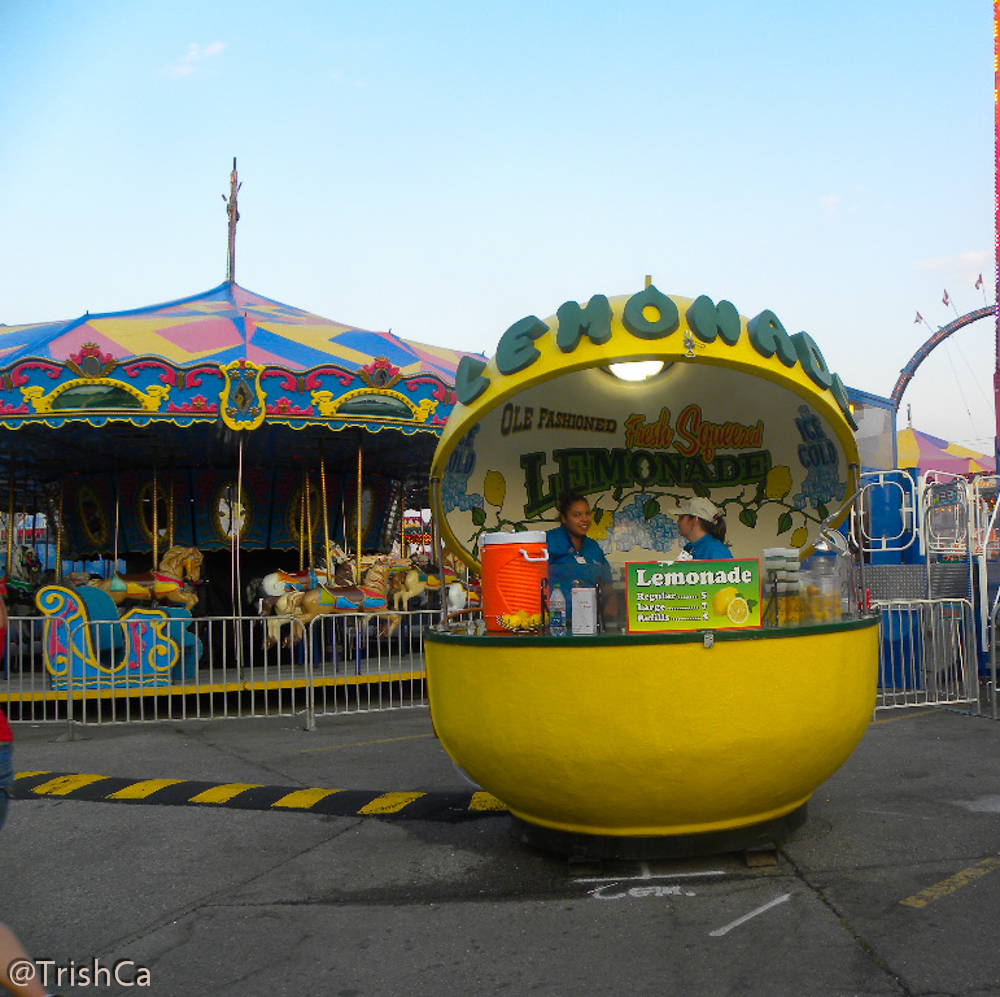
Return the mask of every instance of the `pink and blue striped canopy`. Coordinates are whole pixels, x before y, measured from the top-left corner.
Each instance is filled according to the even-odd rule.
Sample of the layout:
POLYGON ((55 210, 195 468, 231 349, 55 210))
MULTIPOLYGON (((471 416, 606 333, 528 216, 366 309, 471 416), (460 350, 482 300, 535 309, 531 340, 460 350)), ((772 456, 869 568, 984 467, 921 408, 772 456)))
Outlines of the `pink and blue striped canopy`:
POLYGON ((202 294, 135 310, 88 315, 70 321, 0 327, 0 364, 3 368, 32 356, 61 362, 79 352, 84 343, 92 343, 119 361, 142 355, 157 355, 178 366, 228 363, 242 358, 261 365, 278 365, 297 372, 330 363, 352 370, 371 363, 375 358, 385 357, 406 377, 424 373, 435 374, 454 385, 456 367, 465 353, 404 340, 390 332, 374 332, 338 323, 261 296, 228 281, 202 294))

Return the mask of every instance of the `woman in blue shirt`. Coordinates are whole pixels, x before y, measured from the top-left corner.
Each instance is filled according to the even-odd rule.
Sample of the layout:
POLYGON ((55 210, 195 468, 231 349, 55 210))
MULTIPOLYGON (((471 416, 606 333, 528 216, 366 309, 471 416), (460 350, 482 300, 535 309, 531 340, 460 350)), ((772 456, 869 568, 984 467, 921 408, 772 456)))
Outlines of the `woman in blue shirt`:
POLYGON ((599 545, 586 535, 592 523, 590 504, 585 497, 577 493, 567 492, 559 496, 557 507, 560 514, 561 525, 547 532, 546 536, 549 559, 549 584, 562 588, 569 609, 571 589, 575 581, 586 588, 595 588, 599 582, 603 589, 605 615, 612 615, 616 610, 614 594, 611 588, 612 576, 611 567, 599 545))
POLYGON ((707 499, 698 497, 687 500, 682 504, 677 515, 678 528, 682 537, 688 541, 684 549, 695 560, 725 560, 734 559, 731 550, 724 542, 726 534, 726 524, 722 512, 707 499))

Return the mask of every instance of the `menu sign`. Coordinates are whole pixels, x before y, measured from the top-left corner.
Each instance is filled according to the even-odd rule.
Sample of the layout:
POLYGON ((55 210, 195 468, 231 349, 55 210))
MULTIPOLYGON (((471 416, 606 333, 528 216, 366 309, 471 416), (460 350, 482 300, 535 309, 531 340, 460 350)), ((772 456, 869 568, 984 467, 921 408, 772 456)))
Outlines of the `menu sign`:
POLYGON ((761 627, 761 589, 759 560, 713 561, 694 561, 631 563, 627 565, 628 630, 633 633, 756 628, 761 627))

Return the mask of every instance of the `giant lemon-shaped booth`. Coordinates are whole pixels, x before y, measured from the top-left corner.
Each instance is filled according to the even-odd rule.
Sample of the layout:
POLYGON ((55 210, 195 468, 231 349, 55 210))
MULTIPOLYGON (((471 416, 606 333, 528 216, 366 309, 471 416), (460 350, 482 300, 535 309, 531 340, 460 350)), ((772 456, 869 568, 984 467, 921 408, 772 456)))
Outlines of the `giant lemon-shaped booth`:
MULTIPOLYGON (((823 529, 843 518, 856 487, 858 456, 846 394, 808 334, 789 335, 772 311, 747 320, 729 303, 669 296, 650 285, 634 295, 566 303, 544 323, 532 315, 511 326, 488 364, 470 357, 459 372, 457 405, 440 440, 432 471, 432 501, 447 546, 477 568, 483 534, 558 527, 557 495, 565 489, 585 493, 595 514, 591 535, 619 571, 629 562, 673 561, 683 549, 674 514, 678 502, 697 494, 724 510, 735 557, 759 558, 764 548, 782 546, 807 552, 823 529)), ((428 636, 426 651, 431 710, 436 730, 451 758, 545 844, 586 853, 586 841, 658 843, 758 828, 798 811, 816 788, 846 761, 866 729, 875 704, 878 646, 878 617, 745 629, 754 607, 736 590, 720 589, 710 599, 712 628, 635 634, 619 623, 594 636, 475 634, 443 629, 428 636)))

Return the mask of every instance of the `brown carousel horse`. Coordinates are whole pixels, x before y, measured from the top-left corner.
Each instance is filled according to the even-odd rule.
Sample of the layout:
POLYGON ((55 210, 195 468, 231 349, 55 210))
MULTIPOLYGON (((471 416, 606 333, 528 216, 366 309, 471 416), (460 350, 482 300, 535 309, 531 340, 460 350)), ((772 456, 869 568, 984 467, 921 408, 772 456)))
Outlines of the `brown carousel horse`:
MULTIPOLYGON (((288 643, 295 643, 303 637, 305 626, 318 616, 342 613, 359 613, 368 616, 388 609, 388 587, 393 565, 389 560, 375 562, 365 573, 360 585, 327 588, 321 586, 302 592, 289 592, 278 600, 274 610, 280 615, 293 617, 294 623, 288 643)), ((277 631, 283 621, 276 619, 269 621, 268 644, 273 645, 277 640, 277 631)), ((392 633, 399 624, 399 615, 389 614, 387 633, 392 633)))
POLYGON ((198 549, 192 547, 172 546, 163 554, 158 570, 139 574, 123 575, 116 572, 113 578, 90 582, 93 586, 101 589, 109 594, 117 606, 128 600, 143 601, 166 601, 182 605, 190 611, 197 605, 198 595, 185 584, 199 582, 203 556, 198 549))

